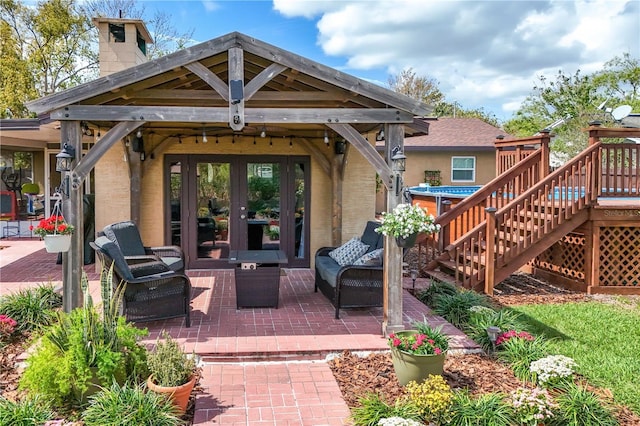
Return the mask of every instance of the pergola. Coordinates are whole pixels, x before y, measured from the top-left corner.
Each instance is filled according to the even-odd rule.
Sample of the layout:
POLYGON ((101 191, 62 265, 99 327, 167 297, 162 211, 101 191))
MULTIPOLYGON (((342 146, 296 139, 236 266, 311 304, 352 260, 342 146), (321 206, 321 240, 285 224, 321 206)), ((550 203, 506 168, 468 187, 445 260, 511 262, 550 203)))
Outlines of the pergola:
MULTIPOLYGON (((82 229, 82 184, 95 165, 114 145, 139 129, 146 135, 153 134, 156 143, 145 148, 147 161, 143 161, 139 155, 130 155, 129 165, 131 202, 131 219, 136 220, 140 214, 139 194, 145 169, 153 158, 160 158, 167 147, 176 142, 176 135, 194 135, 206 127, 209 137, 236 135, 255 135, 265 131, 275 137, 287 137, 301 145, 332 180, 331 233, 334 244, 341 243, 341 196, 344 173, 352 149, 357 150, 370 164, 387 190, 387 209, 392 210, 402 199, 402 175, 390 168, 392 155, 403 151, 405 133, 427 132, 423 121, 415 118, 431 113, 431 108, 420 102, 242 34, 235 32, 31 102, 27 105, 31 111, 61 122, 61 145, 65 143, 75 148, 75 163, 67 174, 70 184, 68 197, 64 203, 65 217, 77 229, 82 229), (328 130, 347 141, 345 155, 328 156, 322 140, 328 130), (102 132, 100 138, 82 157, 81 140, 83 126, 102 132), (380 128, 385 130, 385 156, 380 155, 364 135, 380 128)), ((384 333, 402 328, 401 249, 388 238, 385 245, 385 280, 384 333)), ((64 307, 68 310, 81 304, 80 283, 82 268, 83 234, 75 232, 71 250, 64 258, 64 307)))

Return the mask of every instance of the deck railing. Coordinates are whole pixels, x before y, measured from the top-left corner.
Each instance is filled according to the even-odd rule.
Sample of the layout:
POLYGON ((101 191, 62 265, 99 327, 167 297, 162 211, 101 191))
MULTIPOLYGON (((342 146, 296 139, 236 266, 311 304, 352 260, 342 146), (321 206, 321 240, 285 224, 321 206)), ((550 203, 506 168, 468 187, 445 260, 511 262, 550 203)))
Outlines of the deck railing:
POLYGON ((521 255, 534 255, 529 250, 542 239, 548 237, 559 227, 570 220, 579 211, 584 209, 596 200, 598 195, 597 178, 599 171, 599 155, 600 143, 590 147, 561 168, 539 181, 503 207, 488 206, 487 219, 446 249, 449 259, 453 260, 456 281, 468 288, 474 288, 480 283, 484 282, 484 292, 492 293, 496 272, 521 255))
POLYGON ((600 185, 601 191, 600 196, 604 198, 619 197, 636 197, 640 196, 640 176, 638 176, 638 171, 640 167, 640 145, 636 144, 603 144, 601 148, 602 152, 601 169, 602 171, 600 185))

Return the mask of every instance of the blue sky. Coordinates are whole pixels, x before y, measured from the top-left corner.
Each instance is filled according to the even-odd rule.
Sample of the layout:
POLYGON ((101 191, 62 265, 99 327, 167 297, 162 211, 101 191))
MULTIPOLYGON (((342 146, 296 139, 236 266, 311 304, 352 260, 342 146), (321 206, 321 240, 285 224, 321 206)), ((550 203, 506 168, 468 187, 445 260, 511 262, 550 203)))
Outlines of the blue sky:
POLYGON ((572 74, 579 68, 583 74, 600 70, 606 61, 625 53, 640 58, 640 0, 484 1, 392 0, 346 0, 162 1, 146 0, 141 2, 150 16, 156 8, 170 13, 177 28, 194 29, 194 42, 202 42, 233 31, 238 31, 361 78, 385 85, 389 76, 411 67, 418 75, 434 78, 449 102, 455 101, 467 108, 483 108, 503 120, 508 119, 532 89, 539 75, 554 76, 559 70, 572 74))

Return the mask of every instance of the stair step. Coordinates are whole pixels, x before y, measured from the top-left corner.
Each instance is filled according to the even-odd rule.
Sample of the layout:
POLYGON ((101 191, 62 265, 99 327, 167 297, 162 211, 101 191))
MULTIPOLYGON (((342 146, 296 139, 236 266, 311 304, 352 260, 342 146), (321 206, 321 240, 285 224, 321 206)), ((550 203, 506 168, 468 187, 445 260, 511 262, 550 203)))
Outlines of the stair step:
POLYGON ((455 285, 458 285, 455 280, 454 277, 440 270, 436 269, 434 270, 423 271, 424 274, 430 279, 455 285))

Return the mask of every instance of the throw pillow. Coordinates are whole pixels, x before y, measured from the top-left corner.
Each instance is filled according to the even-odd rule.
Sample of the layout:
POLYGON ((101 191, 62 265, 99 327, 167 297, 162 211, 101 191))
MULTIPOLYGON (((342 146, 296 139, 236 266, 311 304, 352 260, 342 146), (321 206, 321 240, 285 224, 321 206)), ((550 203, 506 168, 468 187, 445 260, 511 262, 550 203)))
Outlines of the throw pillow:
POLYGON ((358 237, 353 237, 351 240, 339 247, 329 252, 329 256, 337 262, 341 266, 351 265, 365 253, 367 252, 369 245, 362 243, 358 237))
POLYGON ((379 248, 381 249, 376 249, 370 252, 366 253, 354 262, 354 265, 359 266, 381 266, 383 262, 383 248, 379 248))

